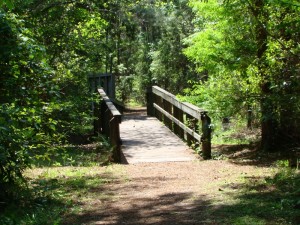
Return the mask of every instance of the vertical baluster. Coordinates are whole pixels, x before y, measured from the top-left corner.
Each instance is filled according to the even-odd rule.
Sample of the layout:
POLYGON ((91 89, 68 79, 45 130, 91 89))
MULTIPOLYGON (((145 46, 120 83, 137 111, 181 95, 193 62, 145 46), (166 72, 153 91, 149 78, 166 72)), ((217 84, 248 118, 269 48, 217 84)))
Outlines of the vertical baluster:
MULTIPOLYGON (((172 111, 172 107, 171 103, 164 99, 163 100, 163 109, 171 115, 173 115, 172 111)), ((173 130, 172 124, 172 120, 170 119, 166 116, 164 116, 164 124, 171 130, 173 130)))
POLYGON ((211 120, 209 116, 208 116, 206 112, 202 112, 201 114, 202 128, 202 135, 201 139, 202 145, 203 158, 206 159, 210 159, 211 157, 211 120))
POLYGON ((155 116, 153 102, 154 104, 154 95, 152 91, 152 87, 148 87, 147 90, 146 96, 147 104, 147 115, 150 116, 155 116))
MULTIPOLYGON (((162 98, 160 96, 156 95, 155 98, 155 100, 156 104, 162 108, 163 108, 162 98)), ((156 118, 161 121, 163 121, 163 114, 157 110, 155 110, 156 118)))
POLYGON ((119 130, 120 117, 112 117, 109 122, 109 133, 110 141, 113 147, 113 158, 114 162, 121 162, 121 158, 120 139, 120 128, 119 130))
MULTIPOLYGON (((186 126, 192 129, 193 130, 195 130, 194 123, 194 117, 193 117, 188 114, 186 114, 186 126)), ((194 141, 194 137, 188 133, 186 135, 187 144, 190 146, 196 141, 194 141)))
MULTIPOLYGON (((174 117, 179 120, 179 121, 183 123, 184 120, 183 115, 183 111, 177 107, 175 106, 173 106, 174 117)), ((179 136, 180 138, 184 139, 184 132, 182 128, 176 124, 174 122, 174 130, 175 134, 179 136)))

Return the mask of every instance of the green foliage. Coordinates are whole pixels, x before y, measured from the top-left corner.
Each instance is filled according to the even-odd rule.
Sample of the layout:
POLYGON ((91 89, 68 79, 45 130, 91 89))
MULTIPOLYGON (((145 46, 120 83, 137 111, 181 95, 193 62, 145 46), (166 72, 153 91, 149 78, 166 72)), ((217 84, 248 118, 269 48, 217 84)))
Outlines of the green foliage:
MULTIPOLYGON (((77 204, 78 200, 78 196, 85 196, 92 189, 97 188, 109 180, 97 174, 106 167, 101 168, 100 165, 109 165, 112 154, 112 149, 106 138, 101 136, 94 139, 94 141, 86 145, 70 145, 64 146, 52 152, 48 155, 51 160, 40 158, 31 162, 32 168, 26 170, 22 177, 27 180, 27 185, 19 185, 18 189, 11 189, 15 187, 10 184, 11 193, 14 193, 14 199, 10 198, 9 201, 0 201, 0 224, 60 224, 62 219, 62 214, 68 211, 72 210, 76 211, 79 206, 77 204)), ((17 134, 11 135, 15 140, 17 134)), ((28 141, 28 137, 24 137, 24 141, 28 141)), ((13 161, 10 166, 15 167, 13 161)), ((18 161, 20 167, 22 162, 18 161)), ((22 160, 19 154, 18 159, 22 160)), ((105 194, 101 194, 106 198, 105 194)))
MULTIPOLYGON (((0 5, 0 104, 0 178, 1 200, 7 201, 7 196, 17 194, 16 190, 8 187, 13 185, 20 186, 23 180, 22 172, 32 164, 51 159, 57 160, 57 165, 77 165, 73 155, 74 149, 63 150, 59 148, 64 141, 87 136, 91 133, 93 117, 91 110, 95 97, 88 86, 87 74, 92 73, 114 73, 117 78, 117 95, 123 102, 132 99, 137 102, 143 102, 146 88, 153 84, 157 84, 174 93, 184 93, 183 99, 193 103, 209 111, 214 120, 226 117, 240 118, 243 122, 249 111, 264 125, 274 123, 268 135, 274 138, 269 140, 280 140, 285 143, 296 143, 299 138, 300 98, 299 67, 300 43, 299 4, 295 1, 285 1, 273 0, 267 1, 241 0, 219 1, 215 0, 201 1, 192 0, 170 1, 132 1, 128 0, 116 1, 47 1, 33 0, 23 1, 1 0, 0 5), (56 157, 62 157, 60 162, 56 157)), ((98 153, 93 151, 93 157, 98 158, 98 153)))
POLYGON ((47 152, 54 150, 53 144, 60 142, 60 135, 56 133, 57 120, 51 116, 53 116, 50 111, 52 101, 56 100, 58 93, 57 87, 53 79, 53 72, 48 65, 46 56, 43 47, 36 42, 30 30, 24 27, 23 21, 18 18, 15 14, 2 12, 0 14, 0 21, 1 25, 4 29, 0 31, 1 39, 1 47, 6 50, 1 52, 1 81, 0 88, 2 93, 0 100, 1 104, 0 111, 0 119, 1 123, 0 136, 0 168, 1 200, 16 193, 12 186, 17 185, 22 181, 22 173, 30 164, 33 159, 40 156, 47 157, 47 152))
POLYGON ((293 2, 271 1, 217 1, 213 0, 205 1, 196 1, 190 0, 190 6, 198 13, 194 22, 197 28, 195 33, 185 40, 188 47, 183 51, 197 66, 197 71, 203 75, 200 82, 191 82, 193 87, 185 90, 186 100, 195 103, 220 117, 234 116, 238 114, 247 116, 247 110, 252 109, 257 118, 261 120, 263 147, 269 149, 276 146, 275 142, 282 145, 290 141, 297 142, 300 124, 298 120, 299 116, 299 83, 297 78, 299 71, 299 49, 299 8, 293 2))
MULTIPOLYGON (((19 199, 8 202, 3 206, 1 201, 0 208, 0 224, 47 224, 51 225, 56 224, 61 224, 63 219, 62 215, 76 213, 80 210, 82 202, 95 198, 95 190, 97 190, 105 184, 114 180, 109 174, 109 167, 106 168, 94 167, 100 164, 107 164, 107 152, 109 152, 110 147, 107 142, 102 140, 103 144, 96 147, 91 145, 67 147, 65 151, 57 152, 57 156, 53 159, 51 167, 34 168, 26 172, 25 176, 28 181, 27 187, 18 191, 19 199), (65 156, 65 162, 61 161, 65 156)), ((112 198, 111 193, 104 193, 102 190, 101 193, 97 193, 97 198, 106 199, 112 198)))
POLYGON ((126 103, 129 99, 132 94, 133 85, 134 77, 132 76, 123 76, 125 77, 120 77, 120 79, 118 83, 118 91, 117 96, 122 102, 126 103))
POLYGON ((111 163, 113 149, 110 144, 108 140, 102 136, 96 137, 98 138, 93 137, 89 144, 83 145, 68 145, 61 147, 48 156, 51 159, 40 158, 34 161, 32 164, 33 167, 59 167, 74 166, 80 167, 99 166, 106 165, 111 163))
POLYGON ((10 9, 12 9, 14 6, 14 1, 12 0, 0 0, 0 7, 6 6, 10 9))

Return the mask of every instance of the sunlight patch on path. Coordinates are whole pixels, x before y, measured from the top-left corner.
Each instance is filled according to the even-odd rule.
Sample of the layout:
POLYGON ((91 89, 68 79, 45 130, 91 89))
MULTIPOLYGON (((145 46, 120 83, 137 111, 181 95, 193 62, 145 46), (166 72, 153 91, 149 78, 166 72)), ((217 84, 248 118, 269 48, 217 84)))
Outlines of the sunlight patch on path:
POLYGON ((178 137, 174 134, 166 127, 159 121, 153 117, 148 117, 144 115, 125 115, 122 122, 120 126, 120 130, 121 138, 123 143, 122 147, 122 151, 124 155, 126 160, 129 164, 145 162, 166 162, 187 161, 191 161, 196 160, 196 156, 188 146, 178 137))

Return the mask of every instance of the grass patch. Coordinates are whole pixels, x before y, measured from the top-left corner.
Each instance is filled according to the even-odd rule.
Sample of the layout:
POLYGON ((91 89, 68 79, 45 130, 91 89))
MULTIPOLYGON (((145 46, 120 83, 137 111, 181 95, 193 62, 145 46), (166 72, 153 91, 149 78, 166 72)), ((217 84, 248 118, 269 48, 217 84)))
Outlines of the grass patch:
POLYGON ((24 176, 27 182, 18 188, 16 196, 4 202, 0 202, 0 224, 7 225, 17 225, 21 224, 32 225, 53 225, 60 224, 66 214, 79 213, 83 210, 82 205, 86 202, 91 201, 96 194, 98 199, 109 200, 115 197, 112 193, 105 191, 105 186, 117 179, 115 175, 121 171, 117 166, 110 165, 111 148, 107 141, 101 139, 99 142, 83 145, 71 145, 62 147, 59 151, 45 157, 36 159, 33 163, 32 168, 24 172, 24 176))
POLYGON ((89 144, 83 145, 67 145, 60 148, 56 151, 51 154, 48 154, 42 157, 34 159, 32 163, 34 167, 70 166, 99 166, 109 164, 112 157, 112 149, 108 141, 103 137, 99 137, 97 141, 89 144))
POLYGON ((252 129, 247 128, 247 121, 238 117, 236 118, 231 118, 225 123, 221 123, 223 122, 219 119, 214 118, 212 121, 213 121, 212 128, 212 144, 218 145, 223 144, 236 144, 252 144, 253 142, 257 142, 258 139, 259 141, 260 135, 260 128, 256 125, 252 127, 252 129))
POLYGON ((145 105, 139 102, 134 99, 130 99, 125 103, 126 107, 133 108, 144 107, 145 105))
POLYGON ((218 208, 210 211, 218 220, 224 224, 245 225, 259 224, 264 225, 286 225, 291 224, 295 225, 300 224, 300 175, 299 170, 297 170, 285 167, 286 168, 281 168, 273 175, 268 177, 252 176, 249 177, 245 176, 245 180, 243 182, 234 184, 230 183, 223 186, 224 196, 225 202, 217 202, 218 208))
POLYGON ((28 188, 22 190, 22 197, 15 202, 11 202, 5 205, 0 216, 0 224, 34 224, 38 225, 43 224, 49 225, 60 224, 65 216, 71 214, 76 214, 81 213, 84 209, 83 205, 86 204, 96 198, 105 201, 110 201, 116 198, 115 194, 108 191, 105 187, 106 185, 111 183, 118 179, 112 171, 116 171, 111 166, 103 167, 93 166, 95 167, 50 167, 36 168, 26 171, 25 175, 28 181, 28 188))

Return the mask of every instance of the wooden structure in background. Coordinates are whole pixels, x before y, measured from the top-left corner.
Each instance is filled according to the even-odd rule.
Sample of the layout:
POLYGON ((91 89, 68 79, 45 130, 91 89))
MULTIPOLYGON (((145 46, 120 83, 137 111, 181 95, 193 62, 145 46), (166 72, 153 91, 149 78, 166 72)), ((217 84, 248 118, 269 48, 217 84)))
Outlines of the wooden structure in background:
POLYGON ((167 127, 180 137, 186 140, 189 145, 193 144, 200 145, 201 143, 201 148, 203 155, 204 159, 211 159, 211 120, 206 111, 202 110, 199 108, 191 104, 179 101, 176 97, 163 89, 157 86, 153 86, 147 90, 147 114, 150 116, 154 116, 164 123, 167 127))
POLYGON ((98 88, 102 88, 105 91, 106 95, 112 99, 115 99, 115 78, 114 74, 104 73, 90 73, 88 77, 90 86, 93 93, 96 92, 98 88))

